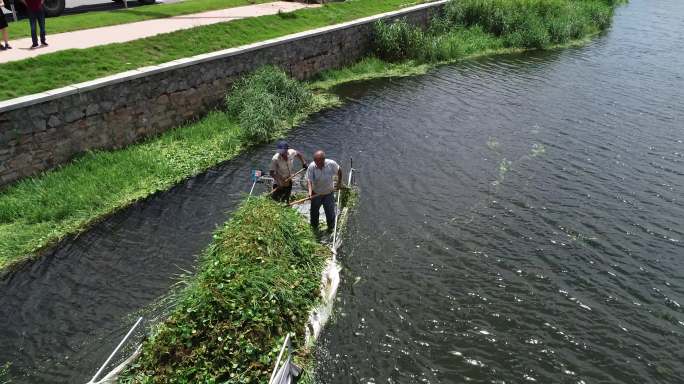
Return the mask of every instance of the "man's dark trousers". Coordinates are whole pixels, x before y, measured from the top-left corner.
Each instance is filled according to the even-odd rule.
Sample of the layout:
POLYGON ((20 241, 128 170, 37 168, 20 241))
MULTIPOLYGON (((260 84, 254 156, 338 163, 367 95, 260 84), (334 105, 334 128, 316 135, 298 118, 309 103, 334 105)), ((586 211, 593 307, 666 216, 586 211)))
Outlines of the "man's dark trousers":
POLYGON ((38 45, 38 41, 36 27, 37 22, 40 29, 40 43, 46 43, 45 24, 45 14, 43 10, 35 12, 29 10, 28 13, 30 27, 31 31, 32 41, 34 46, 38 45))
POLYGON ((328 225, 328 231, 332 231, 334 227, 335 219, 335 206, 334 193, 329 193, 329 194, 320 196, 316 196, 311 199, 311 203, 310 220, 311 226, 317 229, 319 225, 319 213, 321 205, 323 205, 326 217, 327 227, 328 225))
POLYGON ((279 187, 276 185, 274 185, 274 192, 272 192, 272 198, 276 201, 281 202, 285 202, 289 203, 290 198, 292 189, 292 185, 288 186, 279 187))

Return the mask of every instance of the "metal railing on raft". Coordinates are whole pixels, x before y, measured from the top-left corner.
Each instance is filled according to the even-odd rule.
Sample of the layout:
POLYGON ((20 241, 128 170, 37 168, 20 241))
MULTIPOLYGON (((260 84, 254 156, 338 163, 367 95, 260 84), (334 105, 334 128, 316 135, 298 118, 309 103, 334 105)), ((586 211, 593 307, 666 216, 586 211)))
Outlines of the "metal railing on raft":
MULTIPOLYGON (((337 241, 338 225, 339 217, 342 211, 340 205, 342 192, 341 188, 338 193, 337 200, 336 208, 337 212, 336 213, 334 227, 332 244, 331 249, 333 254, 332 256, 334 262, 336 259, 337 250, 338 246, 337 241)), ((354 170, 353 165, 353 159, 350 159, 350 169, 348 177, 347 187, 351 187, 353 179, 353 174, 354 170)))
POLYGON ((96 373, 92 378, 87 384, 95 384, 100 383, 97 379, 102 373, 103 371, 125 343, 133 333, 135 329, 139 326, 143 319, 143 317, 139 317, 135 324, 132 326, 128 332, 109 356, 96 373))
POLYGON ((302 369, 296 366, 292 361, 293 354, 292 353, 291 333, 288 333, 282 345, 273 370, 269 380, 269 384, 289 384, 294 383, 301 373, 302 369), (284 355, 287 357, 283 360, 284 355), (284 354, 287 350, 287 355, 284 354))

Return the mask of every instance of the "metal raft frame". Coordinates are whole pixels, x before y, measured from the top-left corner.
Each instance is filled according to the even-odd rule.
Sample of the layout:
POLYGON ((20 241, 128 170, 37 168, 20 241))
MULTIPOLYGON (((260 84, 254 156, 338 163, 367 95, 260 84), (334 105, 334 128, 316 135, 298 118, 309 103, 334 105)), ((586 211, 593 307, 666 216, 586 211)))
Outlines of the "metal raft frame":
MULTIPOLYGON (((103 371, 118 352, 125 343, 130 337, 142 321, 144 317, 139 317, 135 324, 132 326, 128 332, 109 356, 96 373, 87 384, 98 384, 107 382, 113 374, 118 373, 116 369, 99 381, 96 381, 103 371)), ((138 354, 135 352, 134 356, 138 354)), ((137 352, 140 347, 138 347, 137 352)))

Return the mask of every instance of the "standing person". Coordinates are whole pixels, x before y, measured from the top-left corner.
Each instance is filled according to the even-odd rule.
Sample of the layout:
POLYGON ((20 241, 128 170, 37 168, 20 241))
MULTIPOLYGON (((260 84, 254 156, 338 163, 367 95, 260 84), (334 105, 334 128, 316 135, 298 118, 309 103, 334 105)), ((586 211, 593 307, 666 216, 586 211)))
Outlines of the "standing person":
POLYGON ((2 34, 2 37, 4 41, 4 45, 0 44, 0 50, 4 50, 11 49, 11 47, 8 42, 8 33, 7 29, 8 25, 3 11, 2 10, 5 4, 4 4, 3 0, 0 0, 0 30, 2 34))
POLYGON ((40 29, 40 38, 41 46, 45 47, 49 46, 46 41, 45 24, 44 0, 20 0, 26 5, 32 37, 32 45, 29 49, 35 49, 39 47, 36 29, 36 24, 37 22, 40 29))
POLYGON ((333 160, 325 158, 325 153, 321 150, 317 150, 314 155, 314 161, 308 166, 307 173, 308 194, 311 199, 310 209, 310 224, 314 229, 318 229, 319 223, 319 212, 321 205, 323 205, 326 217, 327 228, 328 232, 332 232, 334 228, 336 212, 334 193, 335 187, 334 180, 334 176, 337 175, 339 187, 342 187, 342 168, 333 160))
POLYGON ((271 195, 274 200, 281 202, 289 202, 292 189, 292 177, 297 173, 294 169, 294 160, 296 156, 301 161, 302 169, 306 169, 306 162, 303 156, 298 151, 291 149, 286 141, 280 140, 277 144, 277 152, 273 157, 271 162, 269 175, 275 180, 274 189, 271 195))

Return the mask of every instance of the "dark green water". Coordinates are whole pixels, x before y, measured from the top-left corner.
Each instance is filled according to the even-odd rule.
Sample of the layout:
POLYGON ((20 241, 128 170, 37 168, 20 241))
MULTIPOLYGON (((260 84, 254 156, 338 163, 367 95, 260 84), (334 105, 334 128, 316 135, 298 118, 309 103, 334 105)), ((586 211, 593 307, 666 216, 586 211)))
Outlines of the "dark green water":
POLYGON ((523 383, 682 383, 684 374, 684 226, 684 1, 634 1, 618 10, 612 29, 586 46, 550 52, 490 58, 442 68, 422 77, 353 85, 340 90, 350 101, 340 112, 315 121, 314 126, 336 126, 335 138, 320 138, 330 145, 339 142, 360 166, 361 201, 342 260, 346 268, 334 323, 327 328, 318 353, 318 380, 323 383, 523 383))

